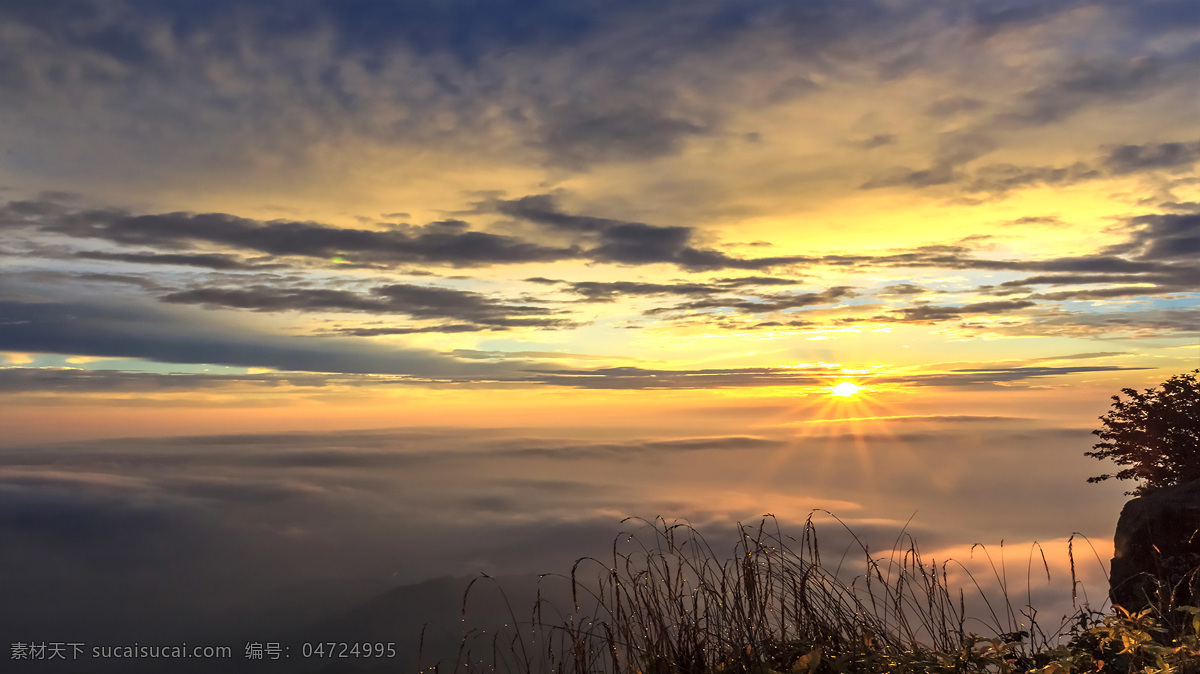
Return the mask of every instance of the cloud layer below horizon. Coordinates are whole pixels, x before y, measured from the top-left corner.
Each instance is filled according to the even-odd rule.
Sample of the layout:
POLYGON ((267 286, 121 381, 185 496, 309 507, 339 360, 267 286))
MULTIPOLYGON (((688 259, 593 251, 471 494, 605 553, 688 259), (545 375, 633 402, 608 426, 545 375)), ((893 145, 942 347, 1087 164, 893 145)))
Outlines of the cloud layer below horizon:
MULTIPOLYGON (((10 447, 0 450, 0 532, 10 544, 0 551, 0 582, 12 606, 0 628, 11 634, 73 630, 91 640, 141 634, 143 640, 196 633, 235 608, 268 601, 279 589, 341 579, 404 584, 439 575, 564 573, 578 556, 603 555, 629 515, 652 520, 663 512, 699 528, 720 555, 733 549, 737 522, 752 524, 769 511, 794 535, 814 510, 832 510, 841 523, 817 513, 823 550, 850 545, 843 524, 882 555, 904 530, 933 559, 953 554, 975 565, 963 551, 973 543, 1044 541, 1057 575, 1066 569, 1056 542, 1079 530, 1089 535, 1104 555, 1110 515, 1104 507, 1114 490, 1085 484, 1069 451, 1087 446, 1087 430, 1057 427, 1028 428, 1022 418, 912 416, 872 420, 868 434, 847 424, 824 424, 798 441, 789 426, 755 424, 745 435, 642 436, 614 429, 598 433, 420 428, 366 432, 252 434, 130 439, 10 447), (1032 460, 1044 468, 1035 480, 1018 476, 1032 460), (991 505, 1001 494, 1010 505, 1000 514, 991 505), (121 604, 121 616, 108 616, 102 607, 121 604), (988 464, 989 479, 979 480, 979 463, 988 464), (877 517, 884 508, 896 513, 893 519, 877 517)), ((1048 611, 1066 610, 1065 576, 1038 586, 1048 611)), ((1080 574, 1094 585, 1103 579, 1081 567, 1080 574)))

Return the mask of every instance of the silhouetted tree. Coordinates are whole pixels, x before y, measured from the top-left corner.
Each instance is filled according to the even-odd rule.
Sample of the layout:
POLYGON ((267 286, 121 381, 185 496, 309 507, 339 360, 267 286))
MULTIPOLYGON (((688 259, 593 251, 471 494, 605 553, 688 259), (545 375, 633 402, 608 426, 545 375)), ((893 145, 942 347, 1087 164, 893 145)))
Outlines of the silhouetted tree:
POLYGON ((1119 396, 1113 396, 1113 410, 1100 417, 1105 427, 1092 432, 1103 440, 1084 455, 1102 459, 1111 459, 1119 465, 1130 466, 1115 473, 1088 478, 1088 482, 1099 482, 1110 478, 1143 480, 1143 484, 1127 495, 1141 495, 1158 488, 1200 479, 1200 391, 1196 375, 1200 373, 1199 369, 1192 372, 1173 376, 1161 385, 1161 390, 1153 388, 1140 392, 1127 387, 1121 391, 1131 399, 1125 401, 1119 396))

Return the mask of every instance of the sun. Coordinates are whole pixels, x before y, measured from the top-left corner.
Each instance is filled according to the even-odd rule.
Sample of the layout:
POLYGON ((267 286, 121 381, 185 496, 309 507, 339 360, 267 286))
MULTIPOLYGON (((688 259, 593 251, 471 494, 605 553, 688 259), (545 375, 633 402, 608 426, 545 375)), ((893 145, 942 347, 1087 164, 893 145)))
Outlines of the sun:
POLYGON ((831 387, 831 391, 834 396, 843 397, 851 397, 858 393, 862 388, 853 383, 848 381, 843 381, 831 387))

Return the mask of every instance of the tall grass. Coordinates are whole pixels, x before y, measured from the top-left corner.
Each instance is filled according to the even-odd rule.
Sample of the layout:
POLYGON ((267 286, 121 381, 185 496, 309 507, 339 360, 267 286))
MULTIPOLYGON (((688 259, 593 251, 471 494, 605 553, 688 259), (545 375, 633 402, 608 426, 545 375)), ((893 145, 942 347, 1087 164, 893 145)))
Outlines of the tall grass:
MULTIPOLYGON (((1128 625, 1104 622, 1103 614, 1085 605, 1049 628, 1038 622, 1031 595, 1032 552, 1026 580, 1028 603, 1017 607, 1011 602, 1005 564, 990 564, 1001 595, 991 598, 966 567, 951 560, 925 559, 914 539, 902 532, 886 555, 878 558, 848 527, 852 547, 832 565, 823 560, 811 514, 798 537, 785 536, 772 515, 752 526, 740 526, 732 555, 719 555, 690 524, 628 519, 629 528, 614 540, 610 559, 582 558, 575 563, 568 576, 543 575, 545 594, 560 593, 557 601, 544 596, 542 584, 530 613, 521 615, 509 604, 509 624, 503 629, 465 631, 455 662, 439 662, 423 672, 633 674, 924 672, 1019 672, 1126 671, 1104 668, 1114 657, 1128 625), (843 567, 858 556, 861 572, 847 580, 843 567), (954 570, 965 572, 967 588, 951 586, 954 570), (982 616, 967 615, 970 602, 983 606, 982 616), (1098 662, 1100 668, 1076 669, 1098 662)), ((476 583, 472 583, 463 597, 464 616, 476 583)), ((1072 556, 1072 599, 1076 586, 1072 556)))

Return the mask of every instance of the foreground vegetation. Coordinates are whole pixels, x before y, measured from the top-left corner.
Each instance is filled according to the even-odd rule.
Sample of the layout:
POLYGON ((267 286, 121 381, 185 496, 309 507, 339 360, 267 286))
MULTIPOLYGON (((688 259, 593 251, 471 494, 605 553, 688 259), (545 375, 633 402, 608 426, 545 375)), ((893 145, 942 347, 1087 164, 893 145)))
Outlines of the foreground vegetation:
MULTIPOLYGON (((530 613, 520 616, 510 607, 511 623, 504 629, 466 631, 455 662, 439 662, 424 672, 673 674, 796 673, 806 674, 986 672, 1056 674, 1095 673, 1200 674, 1200 608, 1172 605, 1170 588, 1159 588, 1159 602, 1136 614, 1116 606, 1105 614, 1084 604, 1054 627, 1042 626, 1032 606, 1013 607, 1003 569, 993 568, 1003 596, 990 598, 962 565, 923 559, 915 542, 903 535, 889 556, 877 560, 857 537, 853 538, 866 570, 847 582, 839 579, 845 555, 832 568, 823 562, 811 516, 798 539, 784 535, 770 516, 756 526, 739 528, 740 538, 730 558, 721 557, 690 525, 628 520, 638 527, 617 537, 609 562, 588 558, 577 561, 568 578, 543 577, 546 582, 558 580, 570 588, 569 607, 558 606, 540 594, 530 613), (970 592, 950 586, 949 566, 971 578, 970 592), (977 597, 984 609, 981 620, 967 615, 968 596, 977 597)), ((463 605, 464 614, 472 593, 469 587, 463 605)), ((1072 557, 1072 599, 1076 584, 1072 557)))

